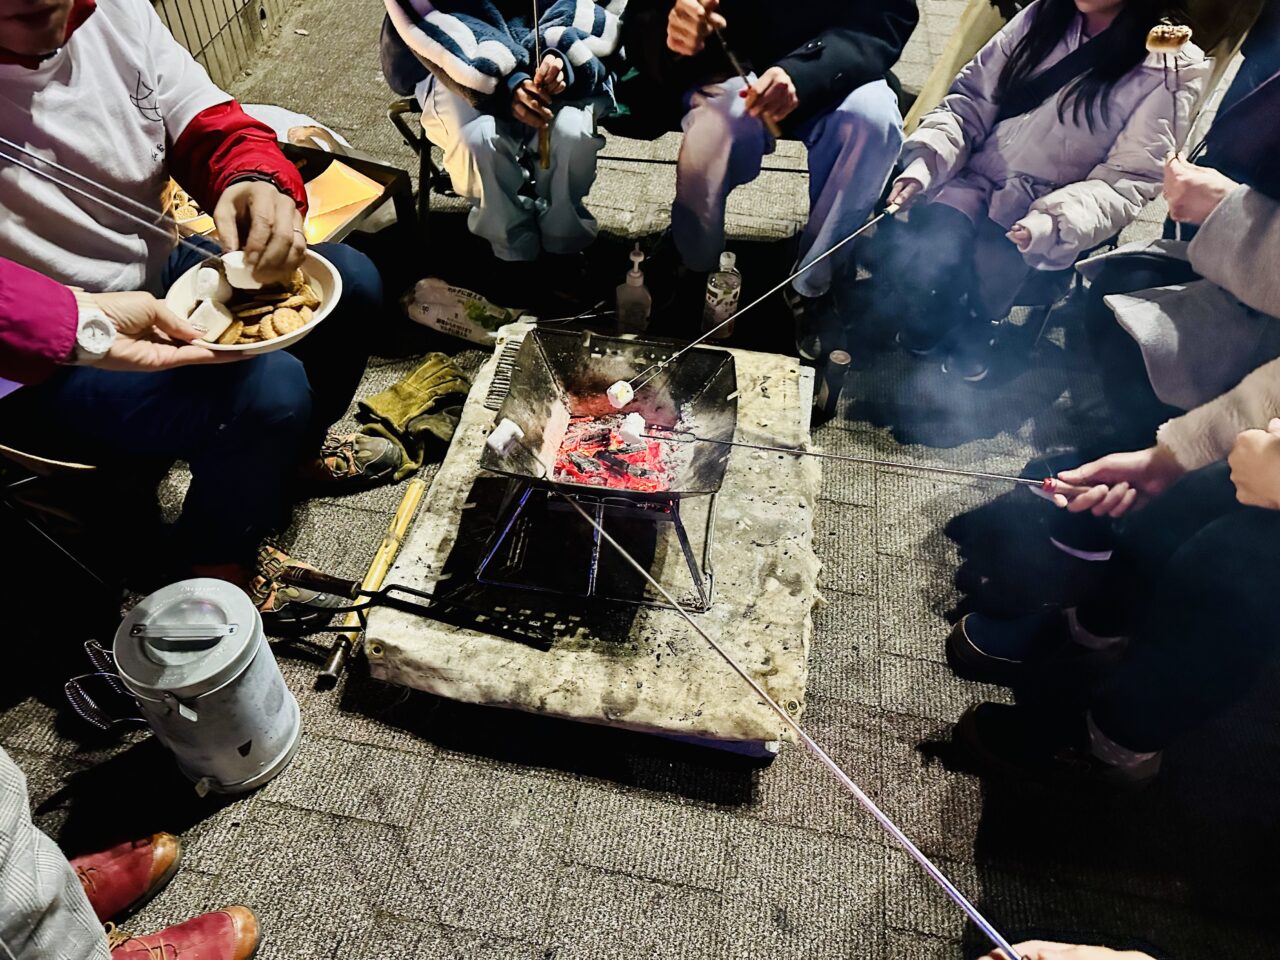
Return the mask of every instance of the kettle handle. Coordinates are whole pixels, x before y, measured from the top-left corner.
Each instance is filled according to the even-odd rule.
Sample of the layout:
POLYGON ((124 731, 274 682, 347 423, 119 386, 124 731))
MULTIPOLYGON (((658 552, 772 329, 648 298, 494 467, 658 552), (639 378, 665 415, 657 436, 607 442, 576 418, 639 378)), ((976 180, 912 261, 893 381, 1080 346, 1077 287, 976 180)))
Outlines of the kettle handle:
POLYGON ((200 625, 181 625, 149 624, 140 623, 133 626, 130 631, 130 636, 148 639, 181 640, 212 640, 236 635, 239 626, 233 623, 200 625))

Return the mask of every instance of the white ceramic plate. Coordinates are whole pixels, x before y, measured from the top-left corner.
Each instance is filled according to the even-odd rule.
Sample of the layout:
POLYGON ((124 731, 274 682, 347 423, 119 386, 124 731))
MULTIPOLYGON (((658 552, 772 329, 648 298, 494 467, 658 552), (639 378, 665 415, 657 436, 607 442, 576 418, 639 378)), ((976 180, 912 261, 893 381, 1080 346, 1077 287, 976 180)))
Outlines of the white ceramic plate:
MULTIPOLYGON (((200 345, 214 351, 251 355, 270 353, 287 347, 307 336, 330 314, 342 295, 342 281, 336 269, 327 259, 308 249, 300 266, 304 276, 320 298, 320 305, 314 311, 312 321, 294 332, 267 341, 240 345, 222 345, 196 341, 200 345)), ((173 284, 165 298, 166 305, 180 317, 187 317, 195 307, 194 286, 199 264, 186 272, 173 284)))

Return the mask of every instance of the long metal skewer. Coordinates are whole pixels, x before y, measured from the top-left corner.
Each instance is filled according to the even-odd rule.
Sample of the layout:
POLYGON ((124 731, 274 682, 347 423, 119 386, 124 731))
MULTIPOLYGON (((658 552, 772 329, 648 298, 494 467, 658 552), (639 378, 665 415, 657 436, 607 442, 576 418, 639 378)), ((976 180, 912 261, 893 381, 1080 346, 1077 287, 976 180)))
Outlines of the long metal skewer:
MULTIPOLYGON (((717 29, 715 33, 722 49, 732 68, 747 85, 747 89, 750 89, 747 73, 744 67, 728 44, 722 31, 717 29)), ((775 140, 781 138, 781 130, 776 122, 762 116, 760 119, 770 134, 775 140)))
POLYGON ((854 456, 840 455, 794 448, 706 438, 692 435, 681 436, 656 434, 641 434, 647 438, 663 442, 682 443, 702 442, 785 454, 899 469, 1010 483, 1039 488, 1043 487, 1043 481, 1030 478, 954 468, 854 456))
MULTIPOLYGON (((29 171, 68 191, 100 205, 173 243, 184 246, 205 258, 215 257, 209 250, 191 242, 154 222, 123 209, 103 198, 95 195, 71 183, 65 182, 46 170, 38 168, 0 150, 0 160, 5 160, 29 171)), ((165 215, 161 218, 177 224, 165 215)))
POLYGON ((802 267, 752 302, 741 308, 718 325, 706 331, 700 336, 667 358, 644 369, 629 381, 634 391, 638 391, 660 373, 665 367, 684 353, 708 339, 725 326, 736 321, 740 316, 782 289, 789 283, 887 217, 892 217, 901 208, 896 204, 890 204, 884 211, 802 267))
MULTIPOLYGON (((625 562, 644 578, 734 672, 747 684, 755 695, 774 713, 808 751, 827 768, 854 798, 913 859, 999 950, 1003 951, 1010 960, 1022 960, 1010 941, 1001 934, 959 889, 906 835, 878 806, 819 744, 764 689, 717 641, 708 634, 667 590, 573 498, 555 490, 556 494, 563 499, 594 528, 595 532, 617 552, 625 562)), ((550 477, 551 472, 535 451, 525 444, 519 444, 541 469, 544 479, 550 477)))
MULTIPOLYGON (((538 131, 539 160, 540 168, 547 171, 550 167, 551 157, 550 153, 551 139, 551 130, 549 126, 542 126, 538 131)), ((538 0, 532 0, 533 8, 534 60, 534 75, 536 76, 542 60, 540 41, 538 0)))

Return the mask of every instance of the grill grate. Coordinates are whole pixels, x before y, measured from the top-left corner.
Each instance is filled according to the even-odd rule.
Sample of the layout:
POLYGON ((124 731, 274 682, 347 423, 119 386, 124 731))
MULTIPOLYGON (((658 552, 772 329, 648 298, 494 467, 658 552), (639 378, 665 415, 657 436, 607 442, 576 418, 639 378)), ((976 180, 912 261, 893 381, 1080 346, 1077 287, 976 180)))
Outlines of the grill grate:
POLYGON ((485 408, 495 412, 500 409, 510 390, 517 357, 524 338, 522 337, 509 339, 502 349, 496 362, 494 374, 484 404, 485 408))

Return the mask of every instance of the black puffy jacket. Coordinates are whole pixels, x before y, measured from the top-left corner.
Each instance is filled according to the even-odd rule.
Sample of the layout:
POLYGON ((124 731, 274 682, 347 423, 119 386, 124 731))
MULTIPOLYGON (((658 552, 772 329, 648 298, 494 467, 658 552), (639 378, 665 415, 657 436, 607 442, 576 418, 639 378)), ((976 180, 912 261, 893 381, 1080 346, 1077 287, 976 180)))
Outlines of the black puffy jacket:
MULTIPOLYGON (((774 65, 784 68, 795 84, 800 105, 783 125, 784 131, 833 108, 858 86, 884 78, 899 57, 919 18, 915 0, 721 0, 720 11, 728 23, 724 37, 739 59, 759 74, 774 65)), ((672 53, 666 46, 666 24, 673 0, 629 0, 622 19, 623 41, 627 60, 653 88, 648 110, 658 101, 677 114, 665 122, 676 123, 682 95, 693 86, 733 75, 717 41, 711 40, 703 52, 689 59, 672 53)))

